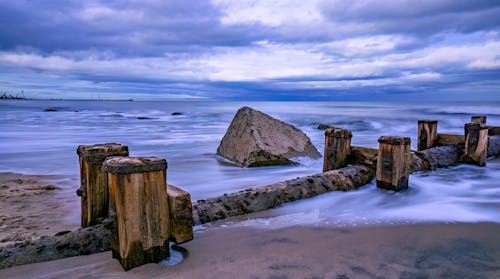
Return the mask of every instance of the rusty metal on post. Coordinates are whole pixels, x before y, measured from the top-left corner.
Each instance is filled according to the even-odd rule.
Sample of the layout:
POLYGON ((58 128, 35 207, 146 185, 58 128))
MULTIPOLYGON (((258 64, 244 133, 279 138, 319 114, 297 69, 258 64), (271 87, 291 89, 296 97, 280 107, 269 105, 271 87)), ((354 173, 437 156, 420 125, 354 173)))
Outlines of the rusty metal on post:
POLYGON ((325 130, 325 138, 324 157, 323 172, 324 172, 344 167, 347 165, 349 154, 350 156, 350 148, 352 135, 351 131, 344 129, 331 127, 325 130))
POLYGON ((390 190, 400 191, 408 188, 408 184, 410 171, 411 158, 410 147, 410 137, 401 137, 383 136, 379 138, 379 148, 377 160, 376 179, 377 187, 390 190))
POLYGON ((463 161, 466 163, 472 164, 480 166, 485 166, 486 164, 488 145, 488 128, 486 125, 479 123, 467 123, 464 128, 465 132, 465 145, 464 150, 463 161))
POLYGON ((420 151, 434 147, 436 143, 438 137, 437 130, 438 125, 438 121, 434 120, 419 120, 418 123, 418 140, 417 147, 418 151, 420 151))
POLYGON ((113 229, 112 254, 120 263, 125 270, 149 263, 157 263, 169 256, 170 220, 169 206, 167 195, 166 173, 167 161, 156 157, 114 157, 107 159, 104 163, 103 168, 108 174, 110 197, 110 216, 115 220, 113 229))
POLYGON ((108 205, 109 201, 108 194, 108 185, 106 173, 102 171, 102 164, 107 157, 116 156, 128 156, 128 147, 114 143, 105 143, 107 144, 84 145, 78 146, 77 151, 79 157, 81 185, 76 194, 81 197, 81 226, 86 227, 97 224, 104 218, 108 217, 108 205))

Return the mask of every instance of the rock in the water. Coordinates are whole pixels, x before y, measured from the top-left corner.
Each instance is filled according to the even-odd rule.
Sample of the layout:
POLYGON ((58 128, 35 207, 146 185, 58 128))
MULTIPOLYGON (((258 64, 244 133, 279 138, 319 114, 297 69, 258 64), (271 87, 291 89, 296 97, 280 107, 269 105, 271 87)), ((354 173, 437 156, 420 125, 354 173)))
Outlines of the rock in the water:
POLYGON ((292 157, 306 156, 314 158, 318 158, 322 156, 303 132, 291 125, 283 122, 261 112, 248 107, 242 107, 238 111, 232 121, 217 150, 217 154, 247 167, 251 167, 277 165, 284 165, 293 163, 292 157))
POLYGON ((179 112, 175 112, 171 113, 172 116, 176 116, 183 115, 183 113, 179 112))
POLYGON ((48 108, 43 111, 45 112, 57 112, 58 110, 54 108, 48 108))

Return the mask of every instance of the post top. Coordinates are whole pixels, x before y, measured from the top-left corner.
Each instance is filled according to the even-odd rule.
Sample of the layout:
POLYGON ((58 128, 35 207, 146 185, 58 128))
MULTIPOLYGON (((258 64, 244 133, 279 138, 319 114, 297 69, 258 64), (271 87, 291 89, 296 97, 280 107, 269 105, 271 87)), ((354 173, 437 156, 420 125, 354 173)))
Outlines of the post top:
POLYGON ((393 145, 401 145, 410 144, 410 138, 408 137, 389 136, 381 136, 378 141, 380 143, 385 143, 393 145))
POLYGON ((166 160, 161 158, 155 157, 123 157, 119 156, 117 157, 110 157, 105 160, 103 166, 103 170, 111 173, 126 174, 146 172, 165 170, 167 168, 167 164, 166 160))
POLYGON ((488 117, 484 116, 474 115, 476 116, 471 116, 471 122, 473 123, 477 123, 486 124, 486 120, 487 118, 488 117))
POLYGON ((77 154, 84 157, 98 157, 119 156, 128 156, 128 146, 124 146, 120 144, 114 143, 104 143, 106 144, 83 145, 79 145, 77 149, 77 154))
POLYGON ((418 120, 419 125, 421 123, 431 123, 433 124, 439 122, 436 120, 429 120, 423 119, 425 120, 418 120))
POLYGON ((340 138, 340 137, 345 138, 351 138, 352 136, 352 134, 350 130, 339 128, 334 127, 330 127, 325 130, 325 136, 332 136, 340 138))
POLYGON ((481 130, 486 129, 488 129, 488 126, 483 124, 483 123, 476 122, 472 122, 470 123, 466 123, 465 126, 466 129, 472 128, 476 128, 481 130))

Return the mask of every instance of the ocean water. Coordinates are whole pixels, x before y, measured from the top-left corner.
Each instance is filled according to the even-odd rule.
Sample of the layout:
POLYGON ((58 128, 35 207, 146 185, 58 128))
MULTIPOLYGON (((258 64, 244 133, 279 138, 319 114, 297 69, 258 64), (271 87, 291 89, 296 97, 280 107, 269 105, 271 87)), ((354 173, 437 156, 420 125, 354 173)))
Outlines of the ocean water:
MULTIPOLYGON (((211 197, 239 190, 321 172, 323 159, 297 158, 298 165, 256 168, 240 168, 215 155, 217 147, 237 109, 243 106, 250 106, 296 126, 307 134, 319 151, 323 152, 323 131, 315 129, 319 123, 331 124, 349 129, 353 132, 352 144, 370 147, 378 147, 377 139, 382 135, 409 136, 412 141, 412 148, 416 148, 417 121, 422 118, 439 120, 439 133, 463 133, 463 125, 470 120, 471 115, 488 115, 488 123, 500 126, 500 103, 371 103, 349 102, 165 102, 88 101, 1 101, 0 102, 0 172, 15 172, 29 174, 63 174, 68 196, 79 186, 79 169, 76 149, 78 145, 113 142, 129 145, 130 156, 158 156, 168 160, 167 182, 188 190, 194 200, 211 197), (51 107, 56 112, 44 112, 51 107), (175 117, 172 112, 182 112, 175 117)), ((269 211, 253 215, 250 224, 270 225, 319 223, 323 224, 351 225, 394 222, 442 221, 448 222, 463 221, 467 222, 486 221, 500 222, 500 159, 494 159, 484 168, 463 165, 431 172, 419 173, 410 176, 410 190, 399 193, 380 190, 372 183, 356 191, 329 193, 315 198, 292 203, 269 211)), ((75 195, 75 217, 79 214, 78 199, 75 195)), ((240 224, 249 224, 244 220, 240 224)))

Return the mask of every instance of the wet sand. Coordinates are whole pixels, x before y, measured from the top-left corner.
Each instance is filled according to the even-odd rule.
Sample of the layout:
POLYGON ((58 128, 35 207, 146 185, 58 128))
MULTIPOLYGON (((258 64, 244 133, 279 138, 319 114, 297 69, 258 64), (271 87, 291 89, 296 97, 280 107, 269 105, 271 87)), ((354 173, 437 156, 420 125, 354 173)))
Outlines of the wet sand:
POLYGON ((79 226, 78 220, 67 218, 75 209, 69 207, 75 207, 74 201, 66 195, 62 195, 63 189, 56 181, 62 177, 57 176, 39 175, 27 175, 12 173, 0 173, 0 246, 8 245, 13 243, 36 239, 48 235, 53 235, 61 231, 72 230, 79 226))
MULTIPOLYGON (((340 279, 351 278, 500 278, 500 224, 492 223, 423 224, 341 228, 311 225, 280 228, 224 226, 219 223, 207 226, 196 232, 194 240, 181 246, 188 251, 188 256, 180 263, 174 266, 161 266, 157 264, 148 264, 125 272, 109 252, 63 259, 47 262, 18 266, 0 270, 0 278, 336 278, 340 279)), ((17 235, 32 238, 55 233, 66 228, 71 229, 65 221, 64 211, 68 209, 57 197, 57 185, 53 190, 46 182, 51 177, 39 176, 26 176, 14 174, 0 174, 1 196, 1 234, 9 236, 17 235)), ((8 242, 16 240, 9 238, 8 242)))

